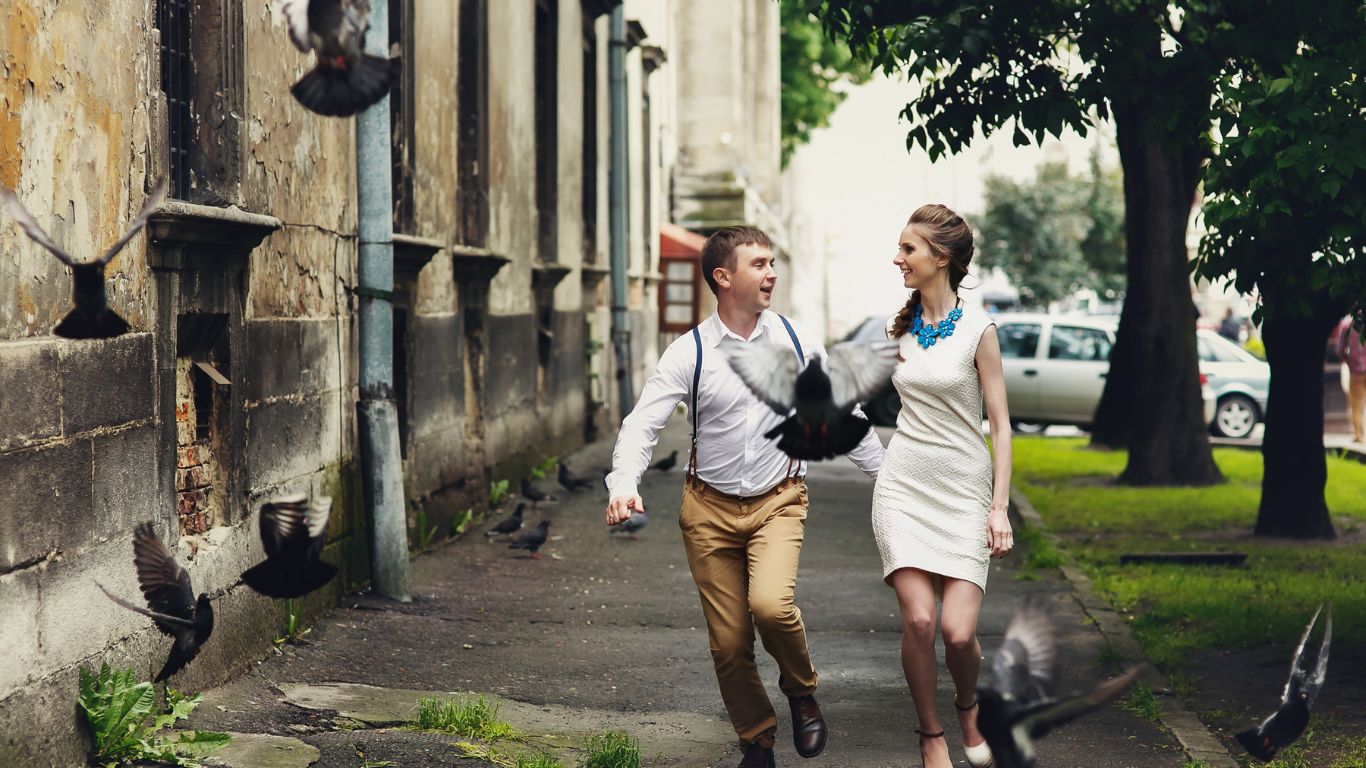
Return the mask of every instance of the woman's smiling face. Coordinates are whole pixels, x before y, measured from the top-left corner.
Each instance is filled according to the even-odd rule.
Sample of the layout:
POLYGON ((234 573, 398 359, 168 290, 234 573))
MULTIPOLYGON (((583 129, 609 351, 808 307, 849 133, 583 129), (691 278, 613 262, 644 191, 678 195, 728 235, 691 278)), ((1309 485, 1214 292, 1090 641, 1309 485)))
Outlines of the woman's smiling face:
POLYGON ((904 286, 911 289, 920 288, 930 283, 943 268, 948 260, 934 255, 927 241, 914 225, 907 225, 901 233, 897 253, 892 261, 902 273, 904 286))

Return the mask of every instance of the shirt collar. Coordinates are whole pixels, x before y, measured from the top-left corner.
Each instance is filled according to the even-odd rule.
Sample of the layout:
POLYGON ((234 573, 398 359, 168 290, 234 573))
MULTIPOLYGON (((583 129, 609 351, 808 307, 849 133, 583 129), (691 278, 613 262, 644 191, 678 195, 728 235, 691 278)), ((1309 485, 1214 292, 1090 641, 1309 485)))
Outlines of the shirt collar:
MULTIPOLYGON (((715 312, 702 324, 701 331, 708 347, 715 348, 728 336, 742 342, 746 341, 726 326, 719 317, 719 312, 715 312)), ((754 332, 749 341, 757 340, 768 331, 772 321, 773 311, 766 310, 761 313, 754 332)))

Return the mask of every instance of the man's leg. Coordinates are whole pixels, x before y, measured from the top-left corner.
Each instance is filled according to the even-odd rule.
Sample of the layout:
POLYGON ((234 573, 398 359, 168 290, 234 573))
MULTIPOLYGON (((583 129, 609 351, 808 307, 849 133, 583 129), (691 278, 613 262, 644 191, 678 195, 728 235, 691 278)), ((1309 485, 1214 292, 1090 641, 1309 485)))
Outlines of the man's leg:
POLYGON ((1349 408, 1351 415, 1351 420, 1355 442, 1366 442, 1366 374, 1351 374, 1349 381, 1349 408))
POLYGON ((700 598, 708 629, 710 647, 723 700, 737 734, 742 741, 771 747, 776 726, 776 715, 758 674, 754 654, 754 632, 747 599, 747 569, 743 535, 738 529, 739 511, 731 504, 687 487, 684 492, 680 521, 687 558, 700 598))
POLYGON ((817 684, 817 674, 811 661, 801 614, 794 601, 796 576, 807 510, 805 484, 798 482, 782 490, 755 512, 754 530, 748 543, 749 604, 765 648, 777 661, 780 671, 779 685, 788 697, 792 715, 794 748, 804 757, 813 757, 821 753, 826 743, 827 727, 814 695, 817 684))

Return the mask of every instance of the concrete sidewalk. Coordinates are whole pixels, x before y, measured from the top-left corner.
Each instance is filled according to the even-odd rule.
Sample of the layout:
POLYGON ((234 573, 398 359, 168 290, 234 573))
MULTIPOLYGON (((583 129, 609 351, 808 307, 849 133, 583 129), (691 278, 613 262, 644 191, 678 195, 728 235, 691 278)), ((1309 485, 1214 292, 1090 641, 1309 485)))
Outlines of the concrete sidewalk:
MULTIPOLYGON (((667 473, 649 472, 641 487, 652 520, 638 542, 609 536, 601 523, 605 493, 564 494, 527 515, 528 527, 547 516, 554 522, 542 562, 486 540, 481 526, 414 561, 414 603, 401 606, 362 595, 320 620, 304 645, 289 647, 228 686, 209 691, 193 723, 199 727, 289 738, 266 740, 242 738, 219 762, 239 766, 348 766, 387 759, 400 766, 480 765, 460 758, 452 737, 392 728, 410 717, 423 692, 478 692, 503 696, 506 719, 573 762, 573 745, 586 733, 613 727, 640 737, 650 766, 732 766, 739 758, 717 691, 696 591, 689 578, 677 525, 682 469, 667 473)), ((761 650, 761 668, 780 712, 778 763, 813 768, 919 766, 914 716, 899 664, 900 632, 893 593, 883 585, 869 518, 872 484, 846 460, 816 465, 809 476, 811 507, 797 593, 822 683, 818 694, 832 731, 825 754, 804 762, 792 750, 786 707, 776 686, 777 670, 761 650)), ((1055 607, 1064 636, 1064 690, 1077 690, 1111 673, 1097 661, 1104 641, 1060 577, 1050 572, 1030 581, 1019 578, 1022 553, 993 566, 979 634, 989 657, 1014 610, 1027 596, 1038 595, 1055 607)), ((1040 745, 1039 765, 1108 768, 1176 768, 1185 758, 1171 735, 1123 710, 1112 707, 1062 729, 1040 745)), ((608 463, 611 444, 591 444, 567 460, 576 471, 593 477, 608 463)), ((956 765, 965 765, 946 671, 940 675, 942 711, 956 765)), ((658 456, 686 445, 686 425, 677 417, 664 434, 658 456)))

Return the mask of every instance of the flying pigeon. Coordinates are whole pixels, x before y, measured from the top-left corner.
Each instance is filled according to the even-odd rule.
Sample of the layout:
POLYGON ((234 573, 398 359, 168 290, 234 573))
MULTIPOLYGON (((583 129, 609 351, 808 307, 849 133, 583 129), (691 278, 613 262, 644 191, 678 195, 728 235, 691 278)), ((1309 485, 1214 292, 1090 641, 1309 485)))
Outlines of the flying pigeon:
POLYGON ((260 594, 275 598, 296 598, 312 592, 328 583, 339 572, 336 567, 320 559, 332 501, 326 497, 317 498, 310 508, 306 494, 299 494, 265 503, 259 514, 259 529, 267 560, 241 573, 243 581, 260 594))
POLYGON ((293 95, 306 108, 320 115, 346 117, 366 109, 381 100, 402 73, 399 57, 391 59, 364 53, 364 39, 369 26, 371 0, 283 0, 282 7, 291 40, 302 53, 316 52, 317 65, 291 88, 293 95))
POLYGON ((678 451, 674 449, 669 456, 655 463, 649 468, 665 472, 672 470, 677 465, 678 457, 678 451))
POLYGON ((577 476, 570 470, 564 462, 559 462, 558 477, 559 484, 567 490, 573 492, 580 490, 587 490, 592 488, 594 484, 591 480, 577 476))
POLYGON ((79 262, 54 242, 24 207, 12 191, 0 185, 0 205, 28 237, 55 256, 71 269, 73 278, 73 309, 52 329, 55 335, 73 339, 112 338, 127 332, 130 326, 122 317, 108 307, 104 276, 107 266, 137 233, 146 225, 151 214, 165 199, 168 184, 164 178, 156 183, 148 195, 142 208, 130 224, 126 232, 97 259, 89 262, 79 262))
POLYGON ((526 504, 519 501, 514 511, 487 531, 485 535, 491 537, 497 535, 510 535, 523 527, 523 516, 526 504))
POLYGON ((162 633, 174 638, 174 644, 165 664, 155 678, 155 682, 163 681, 187 665, 198 653, 202 645, 211 635, 214 625, 214 615, 208 594, 202 593, 195 599, 189 575, 174 558, 166 547, 157 537, 151 523, 142 523, 134 530, 134 562, 141 590, 150 609, 142 608, 112 594, 101 585, 96 584, 114 602, 128 609, 152 618, 156 626, 162 633))
POLYGON ((993 685, 978 687, 977 695, 980 708, 977 722, 991 751, 996 768, 1032 768, 1035 764, 1034 742, 1051 731, 1099 707, 1122 692, 1143 671, 1141 666, 1133 667, 1117 677, 1102 683, 1087 693, 1063 700, 1055 699, 1053 691, 1058 675, 1059 660, 1053 624, 1047 613, 1036 603, 1026 602, 1011 621, 1004 638, 992 661, 993 685))
POLYGON ((804 460, 828 459, 854 450, 872 425, 868 420, 851 412, 858 404, 868 399, 885 385, 897 363, 897 343, 889 341, 867 343, 849 342, 836 345, 829 350, 827 360, 813 358, 800 371, 798 361, 790 348, 762 342, 738 345, 727 352, 731 367, 750 390, 763 402, 787 419, 764 435, 768 438, 779 438, 778 447, 793 458, 804 460))
POLYGON ((1290 675, 1283 692, 1281 706, 1257 727, 1238 733, 1235 737, 1251 755, 1265 762, 1270 760, 1283 748, 1294 742, 1304 731, 1308 723, 1310 711, 1326 677, 1332 629, 1331 604, 1327 613, 1322 641, 1317 653, 1306 659, 1305 649, 1309 637, 1323 608, 1318 609, 1306 627, 1292 659, 1290 675))
POLYGON ((521 492, 524 497, 533 502, 533 505, 545 500, 548 498, 547 494, 534 485, 528 478, 521 479, 521 492))
POLYGON ((645 512, 643 510, 632 512, 629 518, 609 528, 609 532, 613 534, 620 533, 627 533, 632 540, 637 539, 636 533, 645 527, 648 523, 648 518, 645 512))
POLYGON ((549 520, 542 520, 536 528, 525 533, 522 538, 509 544, 509 548, 516 549, 526 549, 530 551, 533 559, 541 559, 538 553, 539 548, 545 543, 548 537, 549 520))

